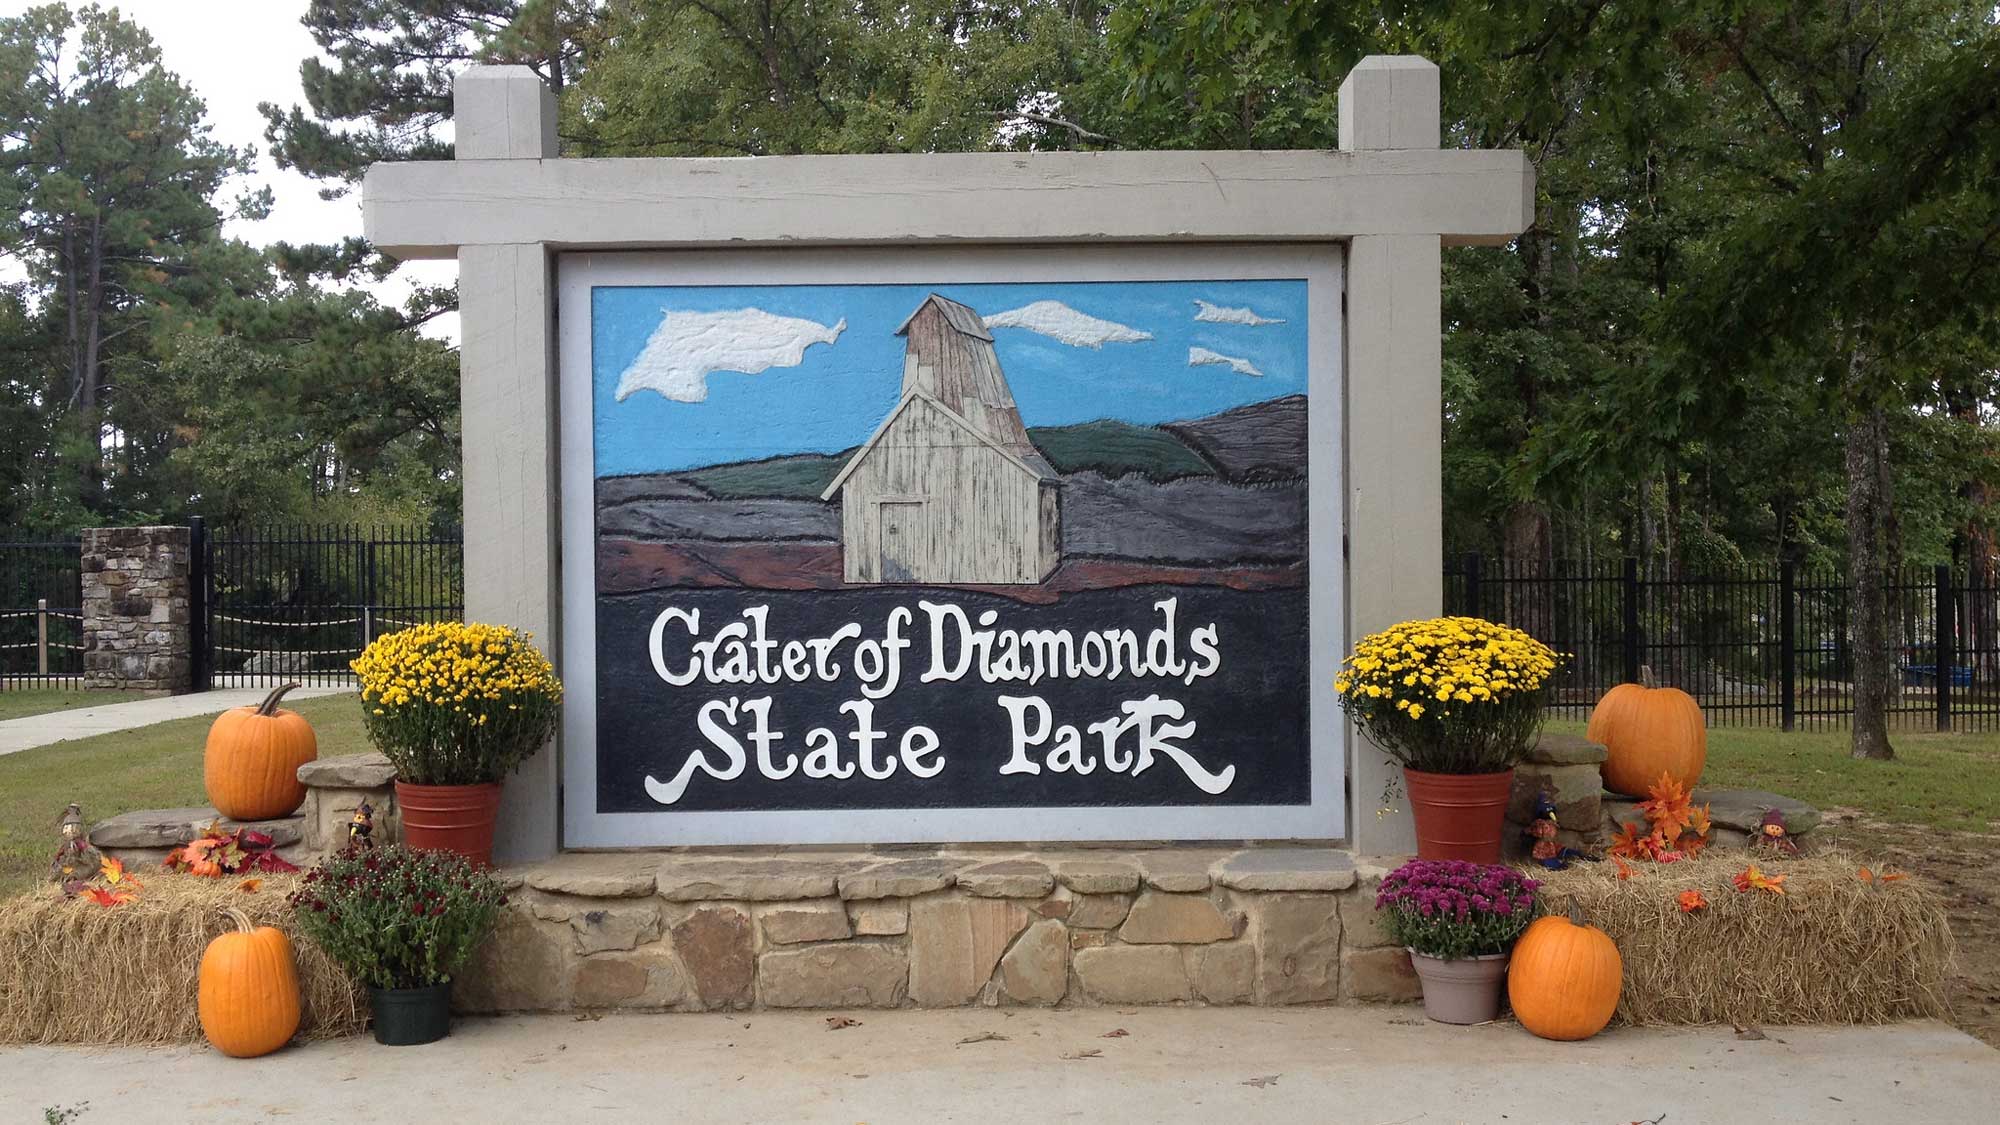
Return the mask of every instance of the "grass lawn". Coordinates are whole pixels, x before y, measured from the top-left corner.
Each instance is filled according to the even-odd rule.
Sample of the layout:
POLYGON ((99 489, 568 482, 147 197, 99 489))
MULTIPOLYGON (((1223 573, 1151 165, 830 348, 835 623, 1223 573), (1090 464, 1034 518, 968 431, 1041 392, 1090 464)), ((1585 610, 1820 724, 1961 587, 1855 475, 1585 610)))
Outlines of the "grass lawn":
POLYGON ((0 721, 67 710, 126 702, 153 697, 159 693, 141 691, 40 688, 0 689, 0 721))
MULTIPOLYGON (((1798 798, 1819 808, 1854 807, 1878 820, 1984 833, 2000 825, 2000 733, 1954 734, 1892 733, 1891 740, 1898 757, 1889 763, 1851 759, 1847 731, 1785 733, 1765 728, 1712 728, 1708 734, 1708 761, 1701 784, 1714 787, 1763 789, 1798 798)), ((1583 733, 1583 722, 1550 720, 1546 729, 1583 733)))
MULTIPOLYGON (((89 823, 135 809, 207 805, 202 778, 202 747, 212 717, 203 716, 36 748, 0 757, 0 898, 43 878, 56 846, 58 821, 67 803, 79 802, 89 823)), ((314 725, 322 758, 368 751, 358 700, 350 694, 287 703, 314 725)))

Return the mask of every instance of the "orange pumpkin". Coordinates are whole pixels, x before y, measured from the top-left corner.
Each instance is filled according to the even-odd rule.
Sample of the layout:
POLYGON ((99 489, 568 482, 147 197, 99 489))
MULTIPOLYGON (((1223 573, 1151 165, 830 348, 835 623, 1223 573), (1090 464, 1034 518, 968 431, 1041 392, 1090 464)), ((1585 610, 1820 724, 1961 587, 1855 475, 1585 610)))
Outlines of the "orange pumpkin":
POLYGON ((254 926, 241 908, 229 907, 225 911, 237 928, 214 938, 206 947, 198 969, 198 1017, 205 1035, 220 1052, 233 1057, 253 1057, 267 1054, 287 1044, 297 1030, 301 1014, 300 994, 289 941, 281 931, 271 926, 254 926))
POLYGON ((1616 1009, 1622 985, 1622 960, 1614 941, 1601 930, 1563 916, 1549 915, 1535 920, 1516 943, 1508 969, 1508 997, 1517 1020, 1535 1035, 1554 1040, 1586 1039, 1606 1027, 1616 1009))
POLYGON ((1699 780, 1706 761, 1706 730, 1701 708, 1691 696, 1676 688, 1657 688, 1628 683, 1614 687, 1601 698, 1588 721, 1586 738, 1606 747, 1608 757, 1601 769, 1604 786, 1612 792, 1643 798, 1664 772, 1691 790, 1699 780))
POLYGON ((204 785, 210 802, 222 816, 237 820, 263 820, 286 816, 300 808, 307 790, 297 777, 298 767, 317 758, 316 735, 306 718, 277 706, 285 693, 301 685, 289 682, 273 690, 259 705, 234 708, 218 716, 208 732, 204 753, 204 785))

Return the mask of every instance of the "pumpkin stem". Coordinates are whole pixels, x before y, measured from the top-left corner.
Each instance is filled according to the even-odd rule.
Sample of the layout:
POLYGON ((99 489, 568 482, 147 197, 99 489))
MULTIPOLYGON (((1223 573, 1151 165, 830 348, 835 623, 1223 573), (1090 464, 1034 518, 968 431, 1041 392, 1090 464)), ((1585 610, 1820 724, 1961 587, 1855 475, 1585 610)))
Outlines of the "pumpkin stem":
POLYGON ((236 926, 238 932, 249 933, 254 931, 255 926, 248 914, 239 907, 231 905, 221 908, 220 913, 229 918, 236 926))
POLYGON ((1641 686, 1651 689, 1659 687, 1658 682, 1651 665, 1641 665, 1639 669, 1639 681, 1641 686))
POLYGON ((284 695, 290 691, 301 687, 300 682, 289 682, 279 686, 272 690, 257 708, 255 713, 260 716, 270 716, 276 713, 280 701, 284 695))

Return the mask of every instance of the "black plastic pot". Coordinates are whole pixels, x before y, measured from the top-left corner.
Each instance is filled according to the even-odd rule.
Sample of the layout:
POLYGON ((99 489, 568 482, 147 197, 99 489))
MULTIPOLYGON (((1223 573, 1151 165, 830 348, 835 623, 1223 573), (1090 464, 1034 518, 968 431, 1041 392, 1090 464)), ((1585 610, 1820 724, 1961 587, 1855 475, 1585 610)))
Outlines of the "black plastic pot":
POLYGON ((375 1038, 378 1043, 391 1046, 418 1045, 436 1041, 448 1035, 450 1024, 450 982, 425 987, 396 989, 369 988, 375 1038))

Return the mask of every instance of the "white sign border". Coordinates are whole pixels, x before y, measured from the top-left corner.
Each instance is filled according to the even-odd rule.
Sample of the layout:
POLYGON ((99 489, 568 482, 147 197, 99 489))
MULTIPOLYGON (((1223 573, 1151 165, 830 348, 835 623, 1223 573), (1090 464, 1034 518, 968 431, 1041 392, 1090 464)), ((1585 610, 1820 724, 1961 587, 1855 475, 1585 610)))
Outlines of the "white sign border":
POLYGON ((1329 686, 1347 644, 1342 414, 1345 407, 1344 245, 1331 243, 764 249, 563 253, 557 256, 562 550, 562 666, 567 688, 562 733, 562 848, 1047 841, 1342 839, 1349 831, 1345 786, 1349 733, 1329 686), (1147 806, 767 810, 598 813, 588 805, 596 789, 596 755, 572 749, 596 744, 594 422, 591 369, 591 290, 599 285, 958 284, 992 282, 1185 281, 1302 278, 1308 282, 1308 540, 1310 801, 1307 805, 1147 806))

